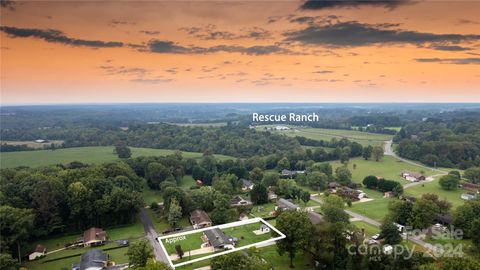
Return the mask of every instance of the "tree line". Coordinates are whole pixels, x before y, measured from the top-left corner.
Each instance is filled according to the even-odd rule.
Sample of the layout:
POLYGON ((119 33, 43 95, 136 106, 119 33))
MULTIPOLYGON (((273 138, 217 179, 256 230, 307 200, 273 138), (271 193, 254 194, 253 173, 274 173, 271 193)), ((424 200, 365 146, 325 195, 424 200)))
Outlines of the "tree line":
POLYGON ((462 169, 466 169, 475 166, 480 166, 480 123, 477 118, 467 118, 439 119, 433 118, 421 122, 409 124, 402 128, 394 138, 394 142, 398 143, 397 153, 401 156, 410 159, 420 161, 430 166, 455 167, 462 169))

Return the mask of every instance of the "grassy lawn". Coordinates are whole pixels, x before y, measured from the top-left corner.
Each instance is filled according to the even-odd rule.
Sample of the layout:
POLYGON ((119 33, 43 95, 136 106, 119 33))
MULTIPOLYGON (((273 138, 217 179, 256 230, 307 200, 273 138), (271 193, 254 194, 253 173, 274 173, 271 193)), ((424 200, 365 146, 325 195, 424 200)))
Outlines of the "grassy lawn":
MULTIPOLYGON (((290 262, 289 257, 285 254, 282 256, 278 254, 277 250, 276 245, 265 247, 256 250, 256 254, 266 260, 270 264, 273 269, 278 270, 291 270, 292 268, 289 267, 290 262)), ((296 252, 293 262, 295 269, 310 270, 316 269, 312 264, 311 259, 308 254, 302 251, 296 252)))
POLYGON ((368 223, 361 221, 354 221, 350 223, 354 225, 359 229, 364 229, 367 236, 370 237, 380 232, 380 229, 368 223))
POLYGON ((254 224, 249 224, 241 226, 231 228, 223 229, 226 234, 240 239, 236 246, 237 247, 245 246, 267 240, 272 238, 272 233, 267 233, 259 235, 254 234, 254 230, 259 230, 261 223, 252 223, 254 224))
POLYGON ((183 176, 179 184, 179 188, 180 187, 185 190, 189 190, 191 186, 196 186, 196 182, 195 181, 192 177, 191 175, 186 175, 184 176, 183 176))
POLYGON ((387 198, 383 198, 381 199, 374 199, 376 200, 360 203, 354 203, 351 208, 347 207, 347 210, 350 210, 357 213, 368 217, 378 221, 381 222, 384 217, 388 214, 388 206, 389 202, 393 199, 387 198))
MULTIPOLYGON (((400 176, 401 171, 407 170, 408 171, 417 172, 424 171, 426 176, 434 175, 435 173, 430 170, 409 164, 398 160, 393 157, 389 156, 384 156, 382 160, 378 162, 371 160, 365 160, 362 158, 355 158, 350 160, 348 164, 348 168, 352 173, 352 181, 357 183, 361 183, 366 176, 371 175, 382 177, 386 179, 393 180, 397 181, 403 184, 411 183, 400 176), (356 169, 353 169, 353 164, 356 164, 356 169)), ((337 167, 344 166, 339 161, 331 162, 331 164, 335 170, 337 167)))
MULTIPOLYGON (((362 132, 354 130, 327 129, 321 128, 304 128, 294 127, 290 130, 280 131, 273 130, 276 132, 281 133, 291 137, 300 136, 315 140, 322 140, 329 141, 333 138, 339 139, 344 138, 357 142, 365 146, 370 145, 383 145, 384 141, 391 140, 393 136, 391 135, 362 132)), ((265 130, 265 126, 260 126, 256 128, 260 130, 265 130)))
POLYGON ((182 238, 178 238, 178 241, 170 243, 166 241, 173 238, 171 238, 163 239, 162 241, 164 246, 167 251, 168 254, 172 254, 176 253, 175 248, 176 245, 181 245, 182 248, 184 252, 188 254, 188 250, 191 250, 200 249, 203 242, 201 238, 203 234, 203 232, 197 232, 199 233, 188 234, 183 236, 179 236, 182 238))
POLYGON ((145 205, 151 205, 152 202, 157 202, 155 203, 163 202, 163 198, 159 190, 154 190, 148 187, 149 186, 145 184, 144 188, 142 192, 142 195, 145 205))
MULTIPOLYGON (((150 218, 151 219, 156 231, 159 233, 161 233, 166 230, 171 228, 166 219, 157 212, 156 212, 151 209, 146 209, 147 212, 150 218)), ((178 224, 177 223, 177 227, 183 228, 191 225, 189 221, 188 217, 182 217, 178 224)))
POLYGON ((428 183, 417 185, 407 189, 405 189, 404 194, 416 197, 421 197, 422 194, 429 193, 437 194, 440 199, 445 199, 452 203, 452 208, 455 208, 463 204, 465 202, 460 197, 462 193, 465 193, 466 191, 462 189, 457 189, 452 191, 448 191, 441 188, 438 182, 439 177, 433 181, 428 183))
MULTIPOLYGON (((24 166, 35 167, 54 164, 67 163, 74 161, 78 161, 86 163, 103 163, 118 160, 117 155, 113 153, 113 146, 100 146, 98 147, 82 147, 59 149, 53 151, 51 150, 28 151, 1 153, 1 157, 0 168, 10 168, 20 166, 24 166)), ((132 153, 132 157, 145 156, 163 156, 173 154, 176 150, 145 148, 139 148, 131 147, 132 153)), ((184 158, 198 158, 202 157, 203 153, 187 152, 182 152, 184 158)), ((235 159, 232 157, 221 155, 215 155, 215 157, 222 160, 229 159, 235 159)))
POLYGON ((263 205, 258 206, 254 206, 251 211, 250 214, 256 217, 267 217, 271 215, 269 213, 275 210, 276 203, 268 203, 263 205))

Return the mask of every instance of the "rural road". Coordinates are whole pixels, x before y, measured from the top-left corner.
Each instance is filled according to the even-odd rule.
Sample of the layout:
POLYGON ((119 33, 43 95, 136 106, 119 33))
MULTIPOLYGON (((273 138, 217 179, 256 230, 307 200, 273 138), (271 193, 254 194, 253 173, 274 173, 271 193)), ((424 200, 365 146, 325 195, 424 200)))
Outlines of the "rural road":
POLYGON ((155 257, 156 260, 159 261, 169 264, 168 256, 163 251, 159 243, 156 239, 158 235, 154 228, 154 226, 148 214, 147 213, 145 208, 142 208, 140 214, 140 218, 142 223, 144 227, 145 233, 146 238, 150 241, 155 257))
POLYGON ((391 140, 389 141, 385 141, 384 148, 384 155, 388 155, 393 157, 403 162, 432 171, 438 172, 438 174, 433 175, 429 177, 424 181, 418 182, 413 182, 403 185, 404 189, 412 187, 417 185, 426 183, 434 181, 436 177, 448 174, 446 171, 435 168, 429 167, 419 163, 403 158, 399 156, 394 152, 392 147, 393 141, 391 140))

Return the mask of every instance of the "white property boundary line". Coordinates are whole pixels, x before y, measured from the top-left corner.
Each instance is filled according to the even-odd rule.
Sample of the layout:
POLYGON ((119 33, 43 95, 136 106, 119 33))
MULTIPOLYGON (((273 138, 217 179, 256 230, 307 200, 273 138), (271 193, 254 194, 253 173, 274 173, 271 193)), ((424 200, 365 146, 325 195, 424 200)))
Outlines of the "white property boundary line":
POLYGON ((156 238, 160 245, 163 251, 166 255, 169 263, 173 268, 201 261, 223 255, 241 250, 247 249, 252 247, 259 246, 269 243, 275 242, 279 240, 284 239, 286 236, 281 232, 273 226, 261 218, 253 218, 247 220, 234 222, 205 228, 188 231, 186 232, 169 235, 158 237, 156 238), (280 236, 273 238, 269 239, 256 243, 251 244, 237 248, 235 248, 203 257, 194 259, 184 262, 176 264, 173 264, 168 253, 167 252, 162 240, 170 238, 192 234, 197 233, 208 230, 211 230, 216 228, 223 229, 231 228, 254 223, 261 223, 267 226, 280 236))

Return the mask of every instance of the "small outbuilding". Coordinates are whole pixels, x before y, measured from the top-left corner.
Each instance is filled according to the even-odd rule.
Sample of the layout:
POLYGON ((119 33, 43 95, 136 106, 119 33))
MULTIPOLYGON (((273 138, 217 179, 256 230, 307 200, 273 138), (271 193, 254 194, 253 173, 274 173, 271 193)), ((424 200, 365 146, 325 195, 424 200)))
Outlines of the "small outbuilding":
POLYGON ((29 260, 32 261, 38 258, 45 256, 47 251, 46 247, 40 244, 39 244, 35 246, 35 247, 32 251, 28 256, 29 260))

